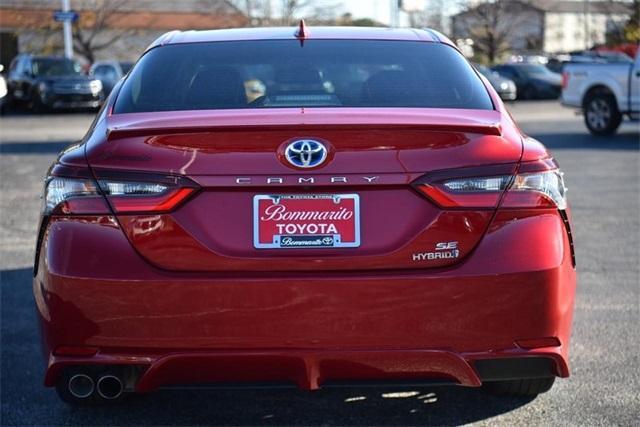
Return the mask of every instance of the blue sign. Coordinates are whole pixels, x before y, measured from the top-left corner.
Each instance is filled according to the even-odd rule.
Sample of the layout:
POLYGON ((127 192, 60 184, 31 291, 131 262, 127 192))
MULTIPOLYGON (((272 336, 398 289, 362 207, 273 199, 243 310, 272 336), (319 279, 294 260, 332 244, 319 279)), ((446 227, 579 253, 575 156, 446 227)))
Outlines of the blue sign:
POLYGON ((72 10, 70 11, 55 10, 53 14, 53 19, 58 22, 63 22, 67 21, 71 22, 75 22, 79 19, 79 14, 75 11, 72 10))

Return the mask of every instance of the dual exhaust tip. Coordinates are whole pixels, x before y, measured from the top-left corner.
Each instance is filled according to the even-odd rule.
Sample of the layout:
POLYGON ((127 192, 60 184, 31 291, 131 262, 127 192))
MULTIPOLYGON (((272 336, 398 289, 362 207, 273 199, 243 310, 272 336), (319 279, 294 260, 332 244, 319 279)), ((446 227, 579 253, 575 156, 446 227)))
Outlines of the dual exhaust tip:
POLYGON ((70 377, 67 385, 69 393, 74 397, 78 399, 86 399, 92 396, 96 392, 102 398, 106 400, 114 400, 121 396, 124 390, 124 386, 120 378, 111 374, 105 374, 98 377, 97 382, 89 375, 83 373, 79 373, 70 377))

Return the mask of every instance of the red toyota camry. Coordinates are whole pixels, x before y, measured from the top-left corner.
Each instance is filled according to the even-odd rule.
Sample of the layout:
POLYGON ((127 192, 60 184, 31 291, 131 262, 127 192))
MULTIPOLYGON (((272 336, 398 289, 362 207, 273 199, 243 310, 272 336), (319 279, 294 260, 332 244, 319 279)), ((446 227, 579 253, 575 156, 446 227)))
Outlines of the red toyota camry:
POLYGON ((520 132, 495 92, 448 39, 433 31, 400 29, 309 28, 253 29, 167 33, 150 46, 126 78, 117 85, 84 139, 63 152, 48 172, 36 255, 33 288, 42 331, 46 386, 55 386, 62 400, 73 403, 118 401, 125 393, 148 392, 165 386, 290 385, 309 390, 343 385, 455 384, 520 395, 533 395, 549 390, 556 377, 568 377, 568 352, 576 278, 570 219, 562 174, 542 144, 520 132))

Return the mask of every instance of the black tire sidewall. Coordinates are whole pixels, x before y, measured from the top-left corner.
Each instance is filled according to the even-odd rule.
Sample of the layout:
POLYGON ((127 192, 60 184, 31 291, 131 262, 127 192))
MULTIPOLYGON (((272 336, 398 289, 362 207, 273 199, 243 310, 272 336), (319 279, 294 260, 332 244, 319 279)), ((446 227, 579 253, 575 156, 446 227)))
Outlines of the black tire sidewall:
POLYGON ((34 92, 33 96, 32 97, 32 112, 37 114, 41 114, 46 113, 49 111, 48 107, 43 103, 42 102, 40 98, 40 94, 38 92, 34 92))
POLYGON ((529 85, 526 85, 522 90, 522 98, 526 100, 531 100, 536 99, 536 94, 537 94, 536 90, 533 86, 529 85))
POLYGON ((599 94, 595 93, 586 98, 583 107, 583 112, 585 124, 591 134, 598 136, 605 136, 612 135, 616 131, 620 124, 622 119, 622 116, 618 109, 616 100, 614 96, 610 94, 599 94), (611 114, 607 124, 604 129, 597 129, 592 127, 588 117, 588 113, 589 107, 593 101, 599 99, 600 99, 606 102, 611 112, 611 114))

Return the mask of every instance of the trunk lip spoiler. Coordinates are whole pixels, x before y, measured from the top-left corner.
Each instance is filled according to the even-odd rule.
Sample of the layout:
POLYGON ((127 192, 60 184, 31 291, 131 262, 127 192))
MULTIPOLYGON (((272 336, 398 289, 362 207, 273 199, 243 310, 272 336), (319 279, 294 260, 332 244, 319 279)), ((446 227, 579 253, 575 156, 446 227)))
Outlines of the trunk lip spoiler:
POLYGON ((212 110, 180 111, 149 113, 128 113, 109 116, 107 120, 107 140, 129 136, 152 135, 163 133, 199 133, 214 130, 232 131, 279 130, 297 128, 301 130, 323 129, 328 127, 342 129, 419 129, 437 131, 464 132, 502 136, 502 113, 495 110, 382 108, 288 108, 268 110, 212 110))
POLYGON ((222 131, 235 131, 239 132, 248 131, 281 130, 290 130, 296 128, 306 132, 330 127, 337 130, 356 130, 361 129, 376 130, 380 129, 409 130, 420 130, 438 132, 448 132, 471 133, 495 136, 502 136, 501 128, 499 124, 490 125, 432 124, 399 125, 395 124, 365 125, 361 124, 345 125, 330 124, 318 125, 256 125, 234 126, 175 126, 161 127, 107 128, 107 141, 129 137, 146 136, 155 136, 163 134, 194 134, 205 133, 213 130, 222 131))

